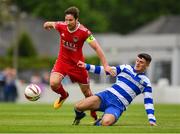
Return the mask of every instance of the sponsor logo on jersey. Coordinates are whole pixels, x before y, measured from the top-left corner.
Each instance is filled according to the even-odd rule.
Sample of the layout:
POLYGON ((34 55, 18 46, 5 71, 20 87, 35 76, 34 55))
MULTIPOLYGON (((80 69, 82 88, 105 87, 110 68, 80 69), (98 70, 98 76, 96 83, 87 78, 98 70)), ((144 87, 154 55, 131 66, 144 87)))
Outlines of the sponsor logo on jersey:
POLYGON ((64 47, 68 49, 73 51, 77 51, 77 45, 74 43, 69 42, 62 40, 63 44, 64 47))

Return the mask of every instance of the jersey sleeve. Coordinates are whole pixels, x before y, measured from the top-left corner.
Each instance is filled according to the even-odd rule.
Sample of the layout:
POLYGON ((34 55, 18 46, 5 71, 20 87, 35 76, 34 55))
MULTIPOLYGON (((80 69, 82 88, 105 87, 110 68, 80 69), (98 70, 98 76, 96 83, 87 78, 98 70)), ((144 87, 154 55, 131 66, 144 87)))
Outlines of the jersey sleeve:
POLYGON ((101 75, 102 74, 106 74, 103 66, 99 66, 88 64, 84 64, 86 65, 86 69, 88 72, 92 72, 92 73, 101 75))
POLYGON ((62 25, 65 24, 61 21, 57 21, 56 23, 55 21, 55 28, 57 31, 61 31, 62 25))
POLYGON ((145 108, 148 118, 149 122, 152 123, 150 122, 156 123, 156 119, 154 113, 155 110, 154 109, 153 101, 152 92, 152 88, 148 86, 146 87, 145 88, 143 93, 144 95, 144 104, 145 108))
MULTIPOLYGON (((86 64, 86 70, 95 74, 99 74, 100 75, 102 74, 105 75, 103 74, 110 75, 107 71, 106 73, 103 66, 98 66, 94 65, 86 64)), ((120 66, 115 66, 117 67, 112 66, 111 68, 116 72, 116 75, 120 73, 121 69, 120 70, 120 66)))

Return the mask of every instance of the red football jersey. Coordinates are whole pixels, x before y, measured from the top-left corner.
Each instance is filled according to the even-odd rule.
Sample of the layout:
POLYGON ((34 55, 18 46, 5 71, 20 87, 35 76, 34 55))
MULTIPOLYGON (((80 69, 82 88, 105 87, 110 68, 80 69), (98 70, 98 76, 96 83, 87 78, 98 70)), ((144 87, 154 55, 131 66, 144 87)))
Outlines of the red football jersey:
POLYGON ((59 32, 60 36, 60 50, 58 56, 58 60, 72 65, 72 64, 76 65, 79 60, 84 61, 84 58, 82 50, 83 45, 86 40, 91 34, 91 32, 81 24, 79 22, 77 29, 73 31, 69 31, 69 30, 66 23, 64 22, 56 22, 55 27, 58 32, 59 32))

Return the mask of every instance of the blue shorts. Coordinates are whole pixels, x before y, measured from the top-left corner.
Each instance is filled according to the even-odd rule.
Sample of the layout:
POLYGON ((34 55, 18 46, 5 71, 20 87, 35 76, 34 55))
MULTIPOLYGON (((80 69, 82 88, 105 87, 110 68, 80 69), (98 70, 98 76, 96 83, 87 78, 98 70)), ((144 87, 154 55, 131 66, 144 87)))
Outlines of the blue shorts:
POLYGON ((119 98, 112 93, 106 90, 104 91, 103 91, 99 93, 95 94, 96 96, 100 97, 101 101, 100 107, 99 107, 98 111, 101 111, 105 113, 103 114, 111 114, 115 116, 116 121, 117 121, 123 112, 123 110, 124 112, 126 108, 125 107, 119 99, 119 98))

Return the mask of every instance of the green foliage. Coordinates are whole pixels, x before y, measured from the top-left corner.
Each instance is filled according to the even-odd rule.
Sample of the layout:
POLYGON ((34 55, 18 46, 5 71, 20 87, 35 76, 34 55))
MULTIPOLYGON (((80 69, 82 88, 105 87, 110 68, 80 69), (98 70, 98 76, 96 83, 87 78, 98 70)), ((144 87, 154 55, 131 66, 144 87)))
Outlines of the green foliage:
POLYGON ((96 56, 92 56, 90 57, 86 57, 85 62, 89 64, 98 65, 100 65, 100 59, 96 56))
POLYGON ((90 6, 89 5, 89 0, 54 0, 53 2, 50 0, 43 0, 35 1, 37 0, 32 0, 29 2, 28 2, 25 0, 15 0, 16 4, 21 8, 21 10, 29 12, 35 16, 43 17, 44 19, 53 20, 64 20, 64 10, 68 8, 70 6, 77 6, 80 10, 80 20, 84 25, 93 30, 93 32, 103 32, 107 31, 108 25, 109 25, 108 22, 107 18, 102 14, 104 13, 99 12, 96 10, 92 10, 90 6), (31 6, 31 10, 30 8, 31 6))
MULTIPOLYGON (((18 68, 19 70, 38 69, 36 70, 40 69, 38 70, 45 69, 50 69, 52 68, 55 61, 55 58, 49 58, 45 57, 41 58, 40 57, 36 58, 38 57, 34 58, 20 57, 18 59, 18 68)), ((0 64, 0 69, 3 69, 7 67, 13 67, 13 58, 11 57, 0 57, 0 63, 4 63, 2 64, 0 64)))
POLYGON ((13 46, 10 48, 9 47, 8 54, 10 56, 14 55, 13 54, 14 49, 16 48, 13 48, 17 46, 14 46, 17 45, 18 49, 18 56, 21 57, 35 57, 37 56, 37 52, 31 39, 28 34, 24 32, 24 33, 21 34, 19 39, 18 40, 17 44, 16 44, 13 46))
POLYGON ((13 67, 12 57, 0 57, 0 63, 4 63, 2 64, 0 64, 0 70, 2 70, 7 67, 13 67))
MULTIPOLYGON (((55 59, 57 58, 41 57, 18 57, 18 69, 21 70, 35 69, 39 70, 44 69, 51 69, 53 66, 55 62, 55 59)), ((13 57, 0 57, 0 63, 2 63, 4 64, 0 64, 0 69, 3 69, 7 67, 13 67, 13 57)), ((93 56, 91 57, 87 57, 85 61, 90 64, 99 65, 100 63, 100 61, 98 57, 97 56, 93 56)))
POLYGON ((0 29, 1 27, 2 26, 8 22, 12 20, 12 17, 9 11, 8 10, 8 1, 6 0, 7 1, 0 0, 0 29))
POLYGON ((19 6, 22 11, 26 11, 36 16, 42 17, 49 20, 64 20, 64 10, 70 6, 77 6, 80 10, 80 21, 88 27, 88 28, 93 30, 93 32, 115 32, 119 33, 126 34, 139 27, 163 15, 180 15, 180 0, 143 0, 145 1, 137 0, 54 0, 53 2, 50 0, 29 0, 31 1, 23 0, 13 0, 19 6))
POLYGON ((39 70, 37 69, 41 70, 44 69, 48 69, 52 68, 53 64, 53 62, 56 60, 52 58, 20 58, 19 61, 19 70, 23 70, 28 69, 26 70, 31 69, 35 69, 39 70))
POLYGON ((163 15, 179 15, 180 13, 180 1, 176 0, 165 0, 167 1, 161 0, 143 0, 145 1, 137 0, 91 0, 92 5, 91 3, 92 8, 97 10, 101 12, 104 12, 108 19, 108 23, 110 24, 108 29, 107 32, 117 32, 122 34, 126 34, 149 22, 163 15))

